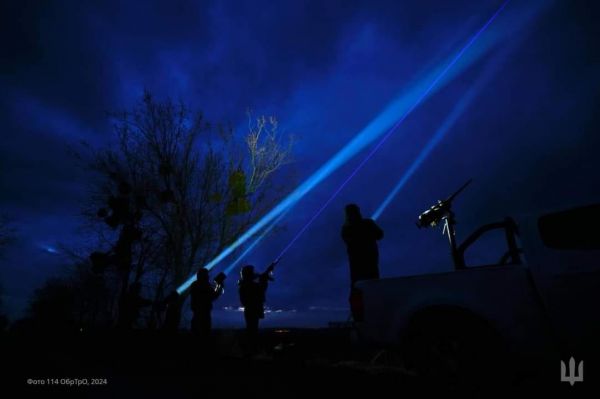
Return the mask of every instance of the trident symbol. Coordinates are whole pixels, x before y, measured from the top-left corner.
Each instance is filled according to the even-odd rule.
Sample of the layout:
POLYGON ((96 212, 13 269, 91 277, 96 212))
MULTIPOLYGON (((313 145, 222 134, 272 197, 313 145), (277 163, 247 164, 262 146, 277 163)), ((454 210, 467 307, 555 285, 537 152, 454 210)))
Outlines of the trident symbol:
POLYGON ((561 359, 561 382, 569 382, 572 387, 576 382, 583 382, 583 366, 584 362, 582 361, 579 362, 578 367, 577 374, 575 374, 575 368, 576 362, 572 356, 569 361, 569 376, 566 375, 566 367, 565 363, 561 359))

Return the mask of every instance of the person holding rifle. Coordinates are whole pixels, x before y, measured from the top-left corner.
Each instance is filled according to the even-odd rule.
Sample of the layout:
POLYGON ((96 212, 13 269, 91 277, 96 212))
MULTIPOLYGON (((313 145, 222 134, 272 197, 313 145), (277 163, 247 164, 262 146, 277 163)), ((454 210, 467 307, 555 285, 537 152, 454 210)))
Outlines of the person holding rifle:
POLYGON ((244 311, 244 315, 246 326, 246 334, 250 347, 255 347, 258 334, 259 319, 264 318, 264 306, 266 299, 266 292, 269 281, 273 281, 272 274, 275 266, 280 260, 276 260, 275 262, 271 263, 264 272, 256 275, 254 266, 250 265, 244 266, 241 270, 241 277, 238 283, 240 301, 244 311))
POLYGON ((193 312, 192 325, 192 332, 203 340, 207 340, 210 336, 212 324, 211 319, 211 312, 213 307, 212 303, 223 293, 224 281, 225 274, 221 273, 216 277, 213 285, 210 281, 209 272, 206 268, 200 268, 197 274, 196 280, 191 286, 190 292, 191 298, 191 307, 193 312))

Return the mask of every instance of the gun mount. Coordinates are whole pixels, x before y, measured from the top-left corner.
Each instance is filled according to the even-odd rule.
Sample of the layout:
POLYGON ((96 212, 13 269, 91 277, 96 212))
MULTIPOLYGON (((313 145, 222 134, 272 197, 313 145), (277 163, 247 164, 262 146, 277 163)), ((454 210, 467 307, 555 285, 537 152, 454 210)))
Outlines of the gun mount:
POLYGON ((471 183, 472 179, 470 179, 445 200, 438 200, 438 202, 425 211, 418 217, 417 226, 419 228, 430 227, 436 227, 442 222, 444 223, 443 234, 448 234, 449 242, 451 248, 451 252, 454 263, 456 269, 465 269, 464 259, 461 263, 458 255, 456 239, 456 222, 454 213, 452 210, 452 203, 455 198, 471 183))
POLYGON ((515 264, 521 263, 519 255, 520 251, 516 243, 515 236, 519 233, 516 224, 511 218, 506 218, 503 222, 492 223, 482 226, 468 237, 461 245, 457 245, 456 238, 456 224, 455 215, 452 209, 452 201, 471 183, 472 179, 470 179, 445 200, 441 200, 419 215, 417 223, 417 228, 433 227, 437 227, 440 223, 444 223, 442 233, 448 235, 452 258, 456 270, 466 269, 464 255, 466 250, 470 246, 483 234, 491 230, 500 229, 505 230, 508 247, 508 251, 500 259, 499 264, 504 264, 509 260, 515 264))

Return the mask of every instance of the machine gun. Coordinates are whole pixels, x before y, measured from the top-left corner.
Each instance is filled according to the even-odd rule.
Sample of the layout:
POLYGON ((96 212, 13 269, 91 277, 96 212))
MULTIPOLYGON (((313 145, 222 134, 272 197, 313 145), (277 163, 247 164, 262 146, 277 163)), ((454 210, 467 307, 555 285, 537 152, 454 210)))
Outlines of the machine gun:
POLYGON ((214 279, 215 284, 219 287, 223 287, 224 285, 224 280, 225 280, 227 276, 224 272, 220 272, 214 279))
POLYGON ((273 274, 274 268, 280 261, 282 259, 278 258, 270 264, 266 270, 261 274, 259 275, 261 278, 265 278, 269 280, 270 281, 274 281, 273 274))
POLYGON ((464 260, 461 261, 457 250, 456 235, 456 231, 455 227, 456 223, 454 212, 452 210, 452 203, 455 198, 471 183, 472 179, 470 179, 445 200, 438 200, 438 202, 425 211, 418 217, 417 226, 418 228, 435 227, 443 221, 444 225, 442 232, 444 234, 448 234, 452 257, 456 268, 461 269, 465 268, 464 260))
POLYGON ((224 294, 224 282, 227 276, 224 272, 221 272, 217 274, 213 280, 214 284, 214 292, 219 296, 223 294, 224 294))
POLYGON ((454 215, 451 209, 453 200, 473 181, 470 179, 455 192, 445 200, 438 200, 438 202, 425 211, 418 217, 417 226, 418 228, 431 227, 436 227, 444 219, 448 225, 452 220, 454 215))

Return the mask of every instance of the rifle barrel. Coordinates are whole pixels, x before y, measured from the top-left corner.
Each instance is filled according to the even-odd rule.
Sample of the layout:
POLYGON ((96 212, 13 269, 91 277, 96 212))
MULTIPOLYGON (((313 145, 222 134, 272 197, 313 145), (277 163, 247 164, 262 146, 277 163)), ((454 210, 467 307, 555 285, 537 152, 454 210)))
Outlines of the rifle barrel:
POLYGON ((455 192, 449 197, 443 202, 450 202, 459 194, 472 182, 472 178, 465 183, 455 192))

